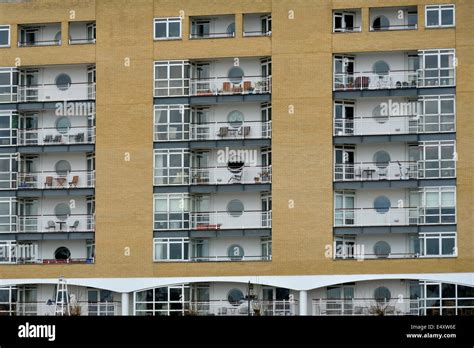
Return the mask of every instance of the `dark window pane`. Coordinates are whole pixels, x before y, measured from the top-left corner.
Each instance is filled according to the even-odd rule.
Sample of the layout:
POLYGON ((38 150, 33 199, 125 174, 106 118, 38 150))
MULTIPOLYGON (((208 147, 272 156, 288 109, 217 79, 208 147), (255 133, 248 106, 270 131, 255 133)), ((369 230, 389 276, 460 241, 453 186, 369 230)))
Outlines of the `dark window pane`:
POLYGON ((165 38, 166 36, 166 23, 162 22, 160 22, 155 24, 155 37, 158 38, 165 38))

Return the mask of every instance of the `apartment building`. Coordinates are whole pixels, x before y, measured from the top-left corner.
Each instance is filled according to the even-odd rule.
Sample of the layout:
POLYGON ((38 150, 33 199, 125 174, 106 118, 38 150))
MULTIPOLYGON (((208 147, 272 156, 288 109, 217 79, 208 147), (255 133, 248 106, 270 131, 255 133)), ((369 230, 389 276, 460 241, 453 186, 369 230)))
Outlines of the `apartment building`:
POLYGON ((472 172, 474 160, 469 110, 474 106, 474 85, 469 72, 474 68, 471 16, 474 4, 460 0, 417 0, 233 1, 146 0, 16 1, 0 5, 0 315, 304 315, 327 316, 352 315, 472 315, 474 311, 472 172))

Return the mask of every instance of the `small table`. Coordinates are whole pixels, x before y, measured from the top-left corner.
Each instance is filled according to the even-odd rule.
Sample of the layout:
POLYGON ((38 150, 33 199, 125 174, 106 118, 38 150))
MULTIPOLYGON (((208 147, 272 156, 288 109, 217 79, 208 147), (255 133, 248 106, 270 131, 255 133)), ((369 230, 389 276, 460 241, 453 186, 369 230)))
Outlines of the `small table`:
POLYGON ((364 169, 362 173, 364 175, 365 173, 365 177, 368 179, 373 179, 373 173, 377 170, 373 169, 364 169))
POLYGON ((59 231, 62 231, 63 229, 63 225, 66 224, 66 221, 56 221, 56 222, 59 226, 59 231))
POLYGON ((57 183, 58 187, 64 188, 67 180, 65 179, 67 178, 62 177, 59 177, 55 178, 55 179, 57 183))

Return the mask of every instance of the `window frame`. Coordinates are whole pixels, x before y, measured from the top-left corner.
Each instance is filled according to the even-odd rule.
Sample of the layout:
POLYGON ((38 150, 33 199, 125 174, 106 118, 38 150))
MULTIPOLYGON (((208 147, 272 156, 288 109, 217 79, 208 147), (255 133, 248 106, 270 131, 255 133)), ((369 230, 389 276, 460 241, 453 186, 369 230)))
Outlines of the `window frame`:
POLYGON ((160 193, 158 194, 154 194, 153 199, 153 230, 167 231, 170 230, 189 230, 191 221, 190 212, 190 195, 187 193, 160 193), (170 209, 171 203, 176 200, 181 200, 183 207, 181 211, 173 211, 170 209), (166 202, 166 211, 157 211, 157 203, 158 199, 166 202), (157 220, 156 215, 161 214, 166 215, 166 220, 157 220), (172 214, 180 214, 182 219, 170 219, 172 214), (164 228, 156 228, 159 223, 166 225, 164 228), (176 224, 177 222, 181 226, 177 227, 171 227, 171 224, 176 224))
POLYGON ((184 96, 190 96, 191 88, 191 63, 187 60, 170 60, 166 61, 154 61, 153 79, 154 85, 153 84, 154 97, 156 98, 184 96), (181 69, 181 77, 177 78, 171 78, 171 67, 180 65, 181 69), (167 76, 163 79, 158 79, 156 71, 158 67, 166 67, 167 71, 167 76), (166 81, 167 85, 166 87, 160 86, 157 87, 157 83, 160 82, 166 81), (180 86, 170 86, 177 81, 181 81, 180 86), (168 92, 161 95, 156 92, 162 90, 168 92), (180 94, 169 93, 176 90, 181 90, 180 94), (185 76, 187 71, 187 77, 185 76))
POLYGON ((173 40, 181 40, 182 38, 182 17, 158 17, 153 19, 153 35, 154 41, 173 40), (179 36, 177 37, 170 37, 169 34, 169 29, 170 23, 179 23, 179 36), (157 37, 156 26, 157 23, 165 23, 166 27, 166 36, 164 37, 157 37))
POLYGON ((4 25, 0 25, 0 31, 6 31, 8 32, 7 39, 7 44, 1 44, 0 42, 0 48, 7 48, 11 47, 11 25, 7 25, 8 24, 4 25))
POLYGON ((420 257, 428 258, 431 257, 457 257, 457 232, 428 232, 419 234, 420 246, 420 257), (454 239, 454 252, 451 254, 443 254, 442 249, 442 243, 444 239, 454 239), (427 254, 427 244, 426 244, 428 240, 438 240, 438 254, 427 254))
POLYGON ((456 13, 455 4, 442 4, 438 5, 426 5, 425 8, 425 28, 452 28, 456 26, 456 13), (447 9, 448 9, 452 8, 453 14, 453 23, 449 25, 443 25, 442 22, 442 17, 443 7, 447 9), (428 12, 431 11, 436 11, 438 14, 438 24, 436 25, 428 25, 428 12))
POLYGON ((191 115, 191 109, 189 104, 169 105, 171 104, 161 104, 154 106, 154 141, 157 142, 180 141, 186 141, 190 139, 191 115), (181 122, 177 123, 171 121, 171 111, 179 110, 181 114, 181 122), (166 112, 166 123, 160 123, 160 117, 162 112, 166 112), (181 131, 177 131, 171 132, 171 126, 181 126, 181 131), (165 132, 159 130, 159 127, 167 127, 165 132), (174 138, 170 135, 174 134, 174 138))
POLYGON ((153 262, 185 262, 190 261, 191 249, 190 251, 191 245, 189 237, 172 237, 168 238, 153 238, 153 262), (176 244, 180 245, 181 249, 181 257, 177 259, 170 258, 170 250, 171 244, 176 244), (166 245, 166 258, 160 259, 156 258, 156 247, 166 245))
POLYGON ((191 157, 189 149, 185 148, 174 148, 170 149, 154 149, 154 159, 153 163, 154 173, 154 185, 178 185, 178 186, 190 184, 190 179, 191 157), (173 154, 181 157, 181 165, 176 167, 174 166, 170 166, 170 158, 173 154), (157 156, 161 156, 159 155, 167 157, 167 164, 160 168, 157 167, 157 156), (175 182, 173 181, 181 178, 177 175, 171 175, 169 171, 176 171, 181 170, 181 172, 185 174, 181 179, 181 182, 175 182), (157 175, 158 169, 162 169, 167 175, 157 175), (185 166, 186 160, 186 155, 187 157, 188 167, 185 166), (161 177, 162 182, 158 181, 161 177))

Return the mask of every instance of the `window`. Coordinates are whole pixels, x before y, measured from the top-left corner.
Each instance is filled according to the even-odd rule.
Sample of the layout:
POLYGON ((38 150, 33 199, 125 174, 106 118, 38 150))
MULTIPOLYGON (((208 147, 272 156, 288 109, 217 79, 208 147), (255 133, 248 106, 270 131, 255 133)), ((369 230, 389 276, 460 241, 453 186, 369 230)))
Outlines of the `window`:
POLYGON ((373 157, 373 161, 379 169, 380 168, 385 168, 388 166, 391 159, 389 153, 383 150, 380 150, 375 153, 373 157))
POLYGON ((65 221, 70 214, 71 214, 71 209, 69 205, 65 203, 60 203, 55 206, 54 210, 56 218, 61 221, 65 221))
POLYGON ((356 19, 356 14, 355 12, 343 11, 338 11, 333 13, 333 32, 347 32, 360 31, 360 27, 356 27, 355 25, 356 19))
POLYGON ((421 143, 422 153, 422 173, 424 178, 446 178, 455 177, 456 173, 456 162, 455 141, 441 141, 435 142, 425 142, 421 143))
POLYGON ((70 258, 71 257, 71 253, 69 249, 65 247, 60 247, 55 251, 54 256, 56 260, 66 260, 70 258))
POLYGON ((59 160, 55 165, 55 170, 58 175, 64 176, 68 174, 71 170, 71 165, 68 161, 64 160, 59 160))
POLYGON ((474 315, 474 288, 462 285, 443 283, 420 282, 419 286, 421 291, 419 291, 420 305, 420 315, 474 315))
POLYGON ((428 28, 451 27, 455 26, 455 5, 430 5, 425 7, 425 26, 428 28))
POLYGON ((244 256, 244 248, 239 245, 235 244, 230 246, 229 246, 227 250, 227 256, 232 260, 241 260, 244 256))
POLYGON ((154 261, 189 261, 189 238, 154 238, 154 261))
POLYGON ((155 97, 180 96, 189 96, 190 78, 190 65, 188 61, 160 61, 155 63, 154 79, 155 81, 155 97))
POLYGON ((421 130, 428 133, 433 132, 435 133, 440 132, 455 132, 455 96, 451 95, 442 96, 425 96, 422 100, 422 108, 420 124, 422 128, 421 130))
POLYGON ((185 193, 174 193, 172 194, 156 194, 154 197, 154 229, 157 230, 180 229, 189 229, 189 195, 185 193))
POLYGON ((373 73, 379 75, 388 75, 388 74, 390 71, 390 66, 385 61, 381 60, 380 60, 373 64, 373 73))
POLYGON ((14 68, 0 68, 0 103, 5 102, 17 102, 18 82, 18 71, 14 68))
POLYGON ((240 217, 243 213, 244 209, 244 205, 243 204, 240 200, 236 199, 232 200, 227 204, 227 211, 230 216, 235 217, 240 217))
POLYGON ((16 201, 12 198, 0 198, 0 232, 16 232, 17 228, 16 201))
POLYGON ((272 256, 272 241, 270 237, 264 237, 262 238, 261 239, 261 253, 262 259, 267 260, 271 260, 272 256))
POLYGON ((14 111, 0 111, 0 146, 16 145, 17 141, 18 118, 18 114, 14 111))
POLYGON ((190 288, 186 285, 174 285, 176 286, 164 287, 159 287, 136 292, 134 294, 134 301, 135 305, 134 310, 135 315, 184 315, 187 308, 189 308, 190 294, 190 288))
POLYGON ((378 302, 386 302, 390 300, 391 298, 391 293, 389 289, 385 287, 382 286, 377 288, 374 291, 374 299, 378 302))
POLYGON ((61 73, 56 77, 55 82, 56 85, 59 90, 64 91, 68 90, 70 88, 72 81, 69 75, 64 73, 61 73))
POLYGON ((420 211, 420 217, 421 223, 428 224, 452 224, 456 223, 456 187, 441 187, 435 188, 426 188, 420 192, 421 196, 421 204, 422 208, 420 211))
POLYGON ((67 134, 69 131, 70 126, 71 128, 71 123, 68 117, 63 116, 63 117, 58 118, 56 122, 56 128, 58 132, 62 134, 67 134))
POLYGON ((233 306, 238 306, 243 303, 244 299, 244 295, 242 291, 239 289, 233 289, 229 291, 227 298, 229 303, 233 306))
POLYGON ((444 50, 428 50, 419 52, 420 60, 420 66, 419 81, 418 83, 419 87, 455 86, 455 49, 446 49, 444 50))
POLYGON ((388 30, 390 27, 390 22, 388 18, 382 15, 374 19, 372 26, 372 30, 377 31, 384 30, 388 30))
POLYGON ((154 39, 156 40, 181 39, 181 17, 173 17, 171 18, 154 18, 154 39))
POLYGON ((8 25, 0 25, 0 47, 10 47, 10 26, 8 25))
POLYGON ((189 150, 185 149, 168 149, 164 150, 155 150, 154 165, 154 185, 180 185, 189 184, 189 177, 190 157, 189 150))
POLYGON ((447 232, 445 233, 420 233, 420 250, 422 256, 457 256, 456 243, 456 232, 447 232))
POLYGON ((378 196, 378 197, 374 199, 373 206, 376 212, 381 214, 385 214, 386 213, 390 210, 391 206, 391 203, 389 199, 385 196, 378 196))
POLYGON ((373 248, 375 256, 378 258, 386 258, 390 255, 391 251, 391 249, 390 244, 384 241, 377 241, 379 242, 375 243, 374 248, 373 248))
POLYGON ((228 79, 234 84, 239 84, 241 83, 244 76, 244 71, 239 67, 234 67, 230 69, 228 73, 228 79))
POLYGON ((244 114, 241 112, 237 110, 233 110, 227 115, 227 119, 230 126, 234 128, 238 128, 243 125, 244 121, 244 114))
POLYGON ((17 171, 17 165, 16 156, 13 154, 0 154, 0 189, 11 189, 15 188, 15 185, 17 177, 16 175, 17 171))
POLYGON ((155 105, 154 123, 155 129, 155 141, 180 141, 189 139, 190 115, 190 110, 189 105, 155 105))

